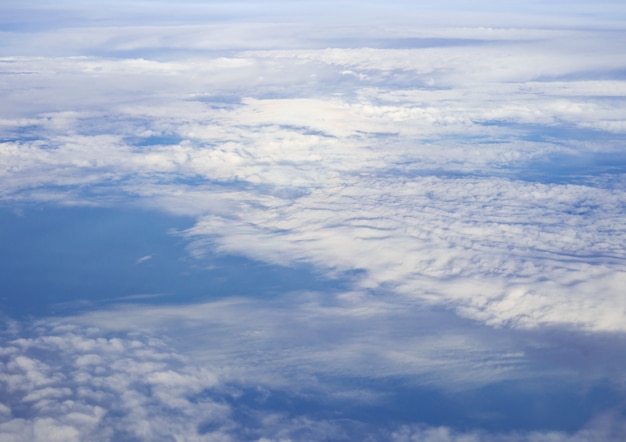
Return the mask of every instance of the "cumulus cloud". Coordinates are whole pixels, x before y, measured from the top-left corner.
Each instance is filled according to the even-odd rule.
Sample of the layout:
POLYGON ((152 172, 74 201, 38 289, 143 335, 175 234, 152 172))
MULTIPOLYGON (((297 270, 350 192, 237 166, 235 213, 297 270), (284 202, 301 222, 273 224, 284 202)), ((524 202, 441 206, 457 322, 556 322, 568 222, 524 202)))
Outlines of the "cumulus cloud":
POLYGON ((163 440, 197 434, 195 427, 208 418, 227 424, 230 411, 224 405, 208 400, 192 400, 192 396, 217 384, 216 374, 198 367, 187 367, 184 360, 171 352, 158 341, 139 336, 105 337, 93 328, 78 328, 70 325, 55 327, 41 325, 3 334, 2 376, 0 381, 4 407, 0 433, 0 440, 163 440))

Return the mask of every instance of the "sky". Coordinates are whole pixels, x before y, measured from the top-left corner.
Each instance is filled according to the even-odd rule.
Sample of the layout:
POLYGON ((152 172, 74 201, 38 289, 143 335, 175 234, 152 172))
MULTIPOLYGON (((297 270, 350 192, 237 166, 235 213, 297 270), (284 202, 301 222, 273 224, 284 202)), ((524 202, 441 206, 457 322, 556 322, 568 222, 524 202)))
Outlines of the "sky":
POLYGON ((626 156, 626 5, 620 1, 337 1, 33 1, 0 5, 0 441, 303 441, 546 442, 621 441, 626 431, 626 156))

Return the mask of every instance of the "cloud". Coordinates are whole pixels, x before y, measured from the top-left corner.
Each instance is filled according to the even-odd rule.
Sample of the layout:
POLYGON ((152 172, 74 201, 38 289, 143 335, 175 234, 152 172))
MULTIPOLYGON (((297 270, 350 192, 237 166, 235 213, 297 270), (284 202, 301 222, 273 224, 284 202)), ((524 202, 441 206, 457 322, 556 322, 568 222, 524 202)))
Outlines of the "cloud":
POLYGON ((227 422, 229 410, 224 406, 209 400, 191 401, 188 396, 216 385, 217 379, 213 373, 196 367, 185 367, 184 360, 171 353, 158 341, 138 337, 103 337, 96 329, 67 326, 53 328, 41 323, 38 328, 22 330, 16 337, 3 336, 5 350, 2 362, 2 395, 5 408, 0 425, 1 440, 98 440, 143 439, 166 440, 177 435, 195 434, 195 425, 210 416, 219 421, 227 422))
POLYGON ((623 309, 619 295, 624 276, 621 260, 619 227, 621 218, 620 195, 612 202, 605 199, 605 190, 576 186, 547 185, 498 179, 416 177, 402 181, 397 178, 355 178, 341 186, 313 190, 290 204, 277 200, 243 207, 236 217, 206 216, 186 232, 194 252, 213 247, 224 253, 241 254, 282 265, 298 262, 308 262, 331 271, 365 270, 360 286, 371 288, 390 287, 398 293, 436 303, 458 305, 459 312, 494 325, 533 326, 540 324, 569 324, 597 330, 622 330, 623 309), (599 202, 603 210, 596 213, 606 221, 600 223, 591 212, 584 215, 570 209, 577 207, 584 212, 599 202))
MULTIPOLYGON (((490 393, 479 389, 481 385, 497 385, 496 380, 542 377, 538 387, 524 380, 524 388, 546 388, 545 381, 554 376, 562 384, 573 373, 536 371, 522 355, 509 354, 513 336, 478 328, 444 313, 427 312, 416 306, 401 306, 347 292, 333 303, 319 295, 301 303, 302 296, 278 300, 272 306, 262 301, 234 300, 184 307, 129 306, 72 317, 9 324, 2 336, 0 391, 4 400, 0 412, 0 440, 189 440, 341 440, 454 441, 471 440, 540 441, 619 440, 624 423, 618 408, 597 413, 581 428, 573 431, 551 430, 461 430, 452 425, 439 425, 408 418, 401 412, 392 420, 368 421, 367 407, 383 413, 390 396, 424 384, 455 391, 446 413, 454 415, 456 406, 466 400, 468 392, 478 391, 483 400, 472 401, 477 412, 490 403, 490 393), (376 384, 402 374, 413 381, 377 392, 376 384), (370 380, 352 387, 349 378, 370 380)), ((431 409, 439 406, 437 395, 428 397, 431 409)), ((550 386, 546 395, 563 394, 550 386)), ((569 404, 573 414, 580 412, 575 404, 569 404)), ((588 379, 574 377, 572 385, 588 379)), ((510 395, 511 383, 502 386, 510 395)), ((530 410, 515 408, 515 414, 530 410)), ((412 394, 428 394, 417 389, 412 394)))
POLYGON ((147 255, 140 258, 136 261, 137 264, 141 264, 152 259, 152 255, 147 255))
POLYGON ((312 373, 323 373, 327 376, 383 377, 388 376, 417 376, 420 383, 433 384, 441 388, 461 389, 482 384, 485 380, 508 379, 523 376, 521 355, 504 347, 497 349, 499 340, 483 343, 479 333, 473 336, 470 324, 455 319, 453 314, 427 311, 412 303, 400 304, 392 299, 381 299, 364 293, 342 294, 336 299, 318 294, 295 293, 273 301, 265 300, 232 299, 210 303, 165 308, 129 306, 111 311, 92 312, 71 320, 109 330, 136 330, 145 332, 164 331, 177 341, 176 348, 184 348, 208 366, 215 366, 218 373, 239 382, 238 376, 272 385, 286 386, 295 391, 299 382, 310 388, 313 381, 317 389, 327 389, 309 378, 312 373), (231 367, 233 357, 240 361, 237 367, 231 367), (475 371, 470 375, 471 359, 475 365, 475 371), (301 369, 306 360, 309 369, 301 369))

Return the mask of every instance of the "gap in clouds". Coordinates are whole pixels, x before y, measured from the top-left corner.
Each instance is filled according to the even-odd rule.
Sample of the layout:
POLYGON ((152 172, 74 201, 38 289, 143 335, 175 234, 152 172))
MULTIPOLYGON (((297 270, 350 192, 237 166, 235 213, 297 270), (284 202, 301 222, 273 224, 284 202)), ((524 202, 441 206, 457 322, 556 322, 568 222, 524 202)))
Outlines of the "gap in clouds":
POLYGON ((144 209, 93 207, 57 207, 47 204, 25 205, 18 209, 0 210, 0 246, 2 250, 0 280, 3 292, 0 298, 0 307, 4 313, 14 317, 68 314, 72 312, 97 309, 122 301, 155 304, 186 304, 231 296, 247 296, 257 298, 271 298, 286 291, 309 289, 334 291, 343 289, 349 284, 348 280, 327 279, 306 266, 278 267, 242 257, 204 253, 196 258, 189 256, 184 239, 177 233, 190 225, 192 219, 144 209), (137 263, 146 255, 152 259, 137 263))

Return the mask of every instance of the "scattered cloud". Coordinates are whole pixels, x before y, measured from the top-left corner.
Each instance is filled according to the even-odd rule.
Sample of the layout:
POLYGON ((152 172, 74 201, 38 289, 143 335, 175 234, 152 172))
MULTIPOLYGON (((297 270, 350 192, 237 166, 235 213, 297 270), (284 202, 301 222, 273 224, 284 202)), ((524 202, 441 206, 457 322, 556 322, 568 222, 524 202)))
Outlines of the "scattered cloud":
MULTIPOLYGON (((456 441, 467 440, 546 441, 619 440, 624 423, 618 408, 595 415, 584 427, 575 431, 510 431, 462 430, 423 423, 377 424, 349 411, 353 407, 383 407, 390 395, 431 383, 455 390, 458 402, 479 385, 492 385, 498 379, 533 376, 533 366, 521 367, 522 356, 502 353, 510 338, 481 331, 449 316, 405 309, 347 293, 342 298, 348 307, 310 303, 286 305, 282 310, 259 301, 235 300, 191 307, 161 308, 136 307, 89 313, 82 317, 38 320, 34 322, 12 322, 2 336, 0 391, 3 399, 0 411, 0 440, 172 440, 315 440, 408 440, 456 441), (401 384, 395 389, 376 390, 377 381, 396 378, 400 372, 412 372, 413 384, 401 384), (355 377, 368 380, 368 387, 353 388, 343 380, 355 377), (328 413, 328 407, 344 407, 344 413, 328 413), (419 326, 407 335, 407 320, 419 326), (281 401, 291 404, 286 410, 280 405, 281 401)), ((473 401, 477 412, 490 402, 489 393, 480 393, 482 399, 473 401)), ((563 385, 563 371, 552 373, 563 385)), ((455 414, 456 401, 451 400, 449 413, 455 414)), ((525 388, 545 388, 541 381, 537 387, 525 382, 525 388)))

